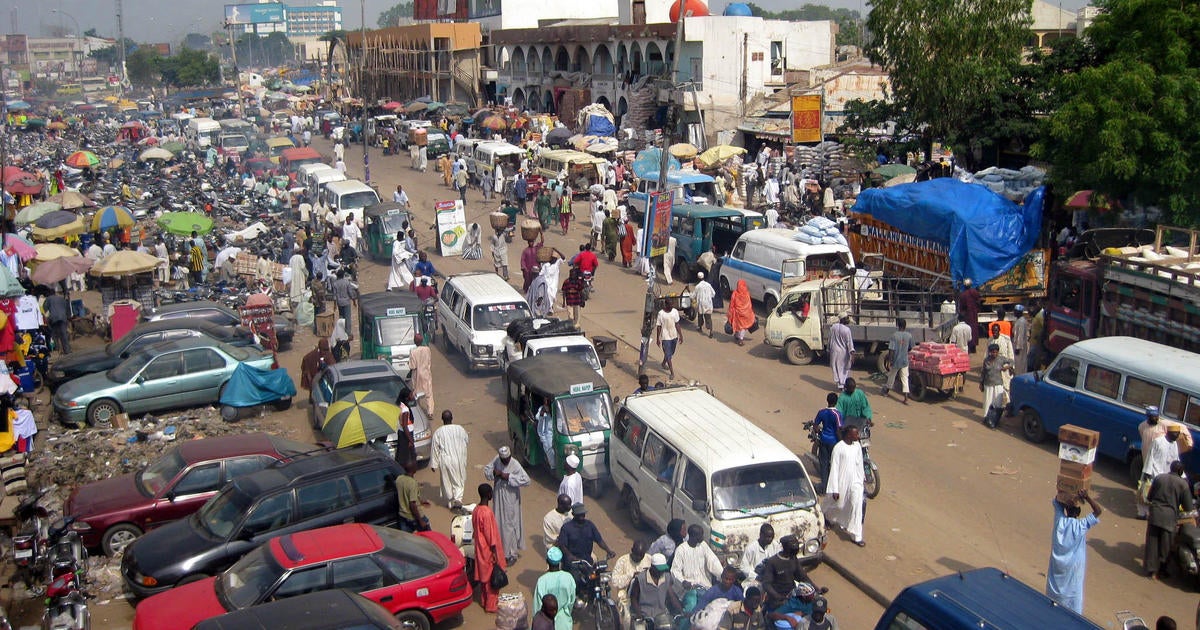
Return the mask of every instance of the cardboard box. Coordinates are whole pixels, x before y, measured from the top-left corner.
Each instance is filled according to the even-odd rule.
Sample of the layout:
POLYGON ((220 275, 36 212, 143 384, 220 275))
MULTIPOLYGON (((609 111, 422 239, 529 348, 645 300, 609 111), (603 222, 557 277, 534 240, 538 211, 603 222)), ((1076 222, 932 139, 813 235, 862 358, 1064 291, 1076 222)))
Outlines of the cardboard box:
POLYGON ((1068 495, 1073 496, 1077 495, 1080 490, 1091 490, 1091 482, 1090 478, 1084 479, 1068 475, 1059 474, 1056 481, 1056 492, 1060 495, 1068 495))
POLYGON ((1099 432, 1072 425, 1061 425, 1058 436, 1060 443, 1072 444, 1092 449, 1098 446, 1100 436, 1099 432))
POLYGON ((1082 502, 1076 494, 1070 494, 1062 492, 1058 492, 1056 495, 1056 500, 1068 506, 1078 505, 1082 502))
POLYGON ((121 429, 126 429, 129 425, 129 417, 127 413, 122 412, 113 416, 112 424, 114 428, 121 429))
POLYGON ((318 338, 326 338, 333 334, 336 313, 332 309, 315 316, 315 333, 318 338))
POLYGON ((1060 474, 1082 479, 1090 479, 1093 472, 1093 464, 1086 464, 1065 460, 1060 460, 1060 474))
POLYGON ((1094 464, 1097 448, 1087 448, 1077 445, 1065 443, 1060 443, 1059 456, 1060 460, 1082 464, 1094 464))

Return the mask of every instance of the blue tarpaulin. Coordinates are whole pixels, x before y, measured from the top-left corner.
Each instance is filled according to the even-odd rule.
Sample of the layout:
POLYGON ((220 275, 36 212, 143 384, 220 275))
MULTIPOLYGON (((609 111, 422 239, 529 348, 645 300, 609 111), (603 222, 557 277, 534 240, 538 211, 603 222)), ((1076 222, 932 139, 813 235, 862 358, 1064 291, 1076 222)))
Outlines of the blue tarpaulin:
POLYGON ((603 116, 595 115, 589 115, 583 135, 593 135, 607 137, 615 135, 616 129, 613 121, 603 116))
POLYGON ((966 277, 978 286, 1008 271, 1037 243, 1043 214, 1044 188, 1039 187, 1027 196, 1022 206, 997 195, 982 185, 964 183, 951 178, 941 178, 928 181, 861 191, 852 211, 865 213, 908 234, 940 243, 948 248, 952 280, 957 287, 966 277))
POLYGON ((222 392, 220 403, 232 407, 251 407, 289 398, 296 395, 297 391, 293 382, 286 369, 265 370, 243 363, 237 366, 222 392))

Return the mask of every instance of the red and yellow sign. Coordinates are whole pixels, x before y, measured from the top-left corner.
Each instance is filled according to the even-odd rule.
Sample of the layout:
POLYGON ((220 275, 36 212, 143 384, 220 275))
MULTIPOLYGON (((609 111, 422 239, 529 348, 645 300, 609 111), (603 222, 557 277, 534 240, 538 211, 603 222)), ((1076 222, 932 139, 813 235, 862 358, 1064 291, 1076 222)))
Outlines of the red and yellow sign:
POLYGON ((820 95, 792 96, 792 143, 810 143, 821 142, 823 138, 822 129, 822 104, 820 95))

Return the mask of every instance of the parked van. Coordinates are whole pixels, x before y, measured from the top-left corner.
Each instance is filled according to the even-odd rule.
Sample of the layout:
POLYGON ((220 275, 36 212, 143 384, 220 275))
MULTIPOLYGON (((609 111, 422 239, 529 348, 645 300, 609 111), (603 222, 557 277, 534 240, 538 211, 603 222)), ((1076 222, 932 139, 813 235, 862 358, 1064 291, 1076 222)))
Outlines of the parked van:
POLYGON ((676 238, 675 259, 673 263, 676 277, 685 282, 689 282, 697 268, 697 261, 704 252, 710 251, 713 245, 717 245, 719 251, 724 252, 730 251, 747 228, 744 214, 735 209, 706 205, 688 204, 676 204, 672 206, 671 236, 676 238))
POLYGON ((326 184, 333 182, 347 181, 345 173, 325 164, 313 164, 304 166, 312 167, 302 182, 312 199, 319 201, 321 192, 326 184))
POLYGON ((661 532, 673 517, 707 527, 710 543, 723 562, 739 563, 745 545, 756 539, 762 523, 771 523, 778 537, 793 534, 802 542, 801 557, 808 563, 818 562, 826 542, 825 521, 811 482, 800 459, 790 449, 713 396, 702 386, 660 389, 627 397, 619 407, 610 442, 609 465, 614 483, 635 527, 648 525, 661 532))
POLYGON ((353 213, 356 223, 364 224, 364 208, 379 203, 380 199, 377 192, 366 184, 358 180, 328 181, 320 191, 319 199, 322 206, 330 213, 334 214, 334 222, 339 225, 343 223, 349 214, 353 213))
POLYGON ((981 628, 996 630, 1097 630, 1101 627, 1055 602, 1041 592, 994 568, 982 568, 933 579, 906 588, 896 597, 875 626, 875 630, 911 630, 927 628, 941 630, 977 630, 981 628))
POLYGON ((301 165, 297 170, 295 180, 298 186, 307 188, 309 181, 309 177, 313 172, 328 169, 332 169, 332 166, 324 163, 312 163, 301 165))
POLYGON ((812 245, 794 240, 795 231, 779 228, 764 228, 743 233, 727 256, 723 258, 719 281, 721 291, 727 296, 737 285, 738 280, 745 280, 752 298, 763 303, 769 312, 779 303, 783 261, 798 260, 795 270, 799 277, 810 279, 824 277, 835 271, 845 274, 851 273, 854 266, 853 255, 847 246, 838 244, 812 245))
POLYGON ((447 280, 440 293, 437 304, 438 337, 446 350, 453 348, 463 353, 467 360, 468 370, 478 367, 498 367, 500 354, 504 349, 508 326, 511 322, 531 316, 528 304, 521 294, 497 274, 490 272, 472 272, 453 276, 447 280))
MULTIPOLYGON (((668 172, 668 189, 672 191, 674 203, 688 203, 716 205, 716 191, 714 177, 693 170, 678 170, 668 172)), ((651 193, 658 190, 659 180, 658 171, 650 171, 645 177, 638 180, 636 189, 628 195, 628 206, 636 221, 640 223, 645 211, 651 193)))
POLYGON ((223 156, 235 162, 240 161, 243 153, 249 148, 250 144, 248 137, 241 133, 227 131, 223 131, 219 137, 218 152, 223 156))
POLYGON ((604 182, 609 165, 607 161, 596 156, 578 151, 565 149, 561 150, 543 150, 538 157, 533 171, 548 179, 556 179, 563 172, 567 173, 566 182, 578 192, 586 193, 591 185, 604 182))
MULTIPOLYGON (((1131 480, 1140 480, 1142 465, 1142 446, 1138 425, 1145 419, 1145 406, 1158 405, 1162 419, 1183 423, 1197 437, 1200 430, 1200 355, 1173 347, 1131 337, 1103 337, 1074 343, 1063 350, 1045 371, 1024 374, 1014 378, 1011 384, 1011 399, 1015 413, 1020 415, 1023 435, 1032 442, 1041 442, 1067 423, 1098 431, 1101 435, 1097 453, 1128 463, 1131 480)), ((1180 455, 1190 477, 1200 479, 1200 448, 1180 455)))
POLYGON ((511 179, 520 167, 525 151, 519 147, 505 142, 493 141, 479 143, 475 146, 470 159, 475 165, 474 173, 476 177, 481 179, 485 173, 493 173, 497 164, 501 165, 503 175, 506 181, 511 179))
POLYGON ((210 118, 193 118, 187 121, 187 125, 184 133, 189 143, 194 147, 203 148, 213 145, 221 131, 220 123, 210 118))

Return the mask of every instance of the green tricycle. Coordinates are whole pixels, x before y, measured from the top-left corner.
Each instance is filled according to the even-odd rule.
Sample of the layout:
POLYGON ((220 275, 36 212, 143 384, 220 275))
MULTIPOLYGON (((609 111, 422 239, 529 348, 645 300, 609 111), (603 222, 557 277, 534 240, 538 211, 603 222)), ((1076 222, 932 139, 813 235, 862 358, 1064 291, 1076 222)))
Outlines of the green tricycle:
POLYGON ((365 232, 366 250, 365 255, 374 260, 390 260, 392 253, 392 247, 396 234, 401 231, 406 223, 411 226, 412 217, 409 211, 401 204, 396 202, 382 202, 366 207, 364 211, 366 226, 365 232))
POLYGON ((432 309, 414 294, 407 292, 379 292, 360 296, 359 300, 361 352, 361 359, 386 359, 406 378, 410 370, 409 355, 414 348, 421 345, 428 345, 432 337, 433 325, 430 315, 432 309))

